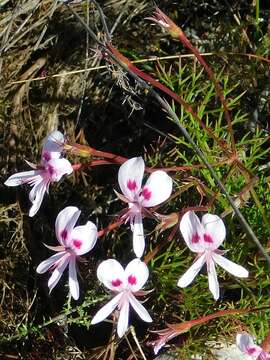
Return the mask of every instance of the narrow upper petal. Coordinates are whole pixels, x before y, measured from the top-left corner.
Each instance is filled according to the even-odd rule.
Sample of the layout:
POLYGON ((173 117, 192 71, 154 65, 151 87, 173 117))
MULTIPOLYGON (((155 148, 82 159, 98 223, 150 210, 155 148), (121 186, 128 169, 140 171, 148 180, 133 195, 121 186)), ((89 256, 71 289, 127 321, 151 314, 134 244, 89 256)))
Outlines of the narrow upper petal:
POLYGON ((163 202, 169 198, 171 194, 172 190, 172 180, 170 176, 164 171, 159 170, 152 173, 149 177, 145 185, 142 189, 140 197, 142 200, 141 204, 145 207, 150 207, 155 206, 163 202))
POLYGON ((187 211, 183 216, 180 222, 180 230, 183 237, 188 247, 194 252, 203 252, 204 250, 203 242, 204 230, 203 226, 202 226, 198 217, 195 213, 194 211, 187 211))
POLYGON ((7 186, 16 186, 24 184, 29 184, 31 185, 39 182, 43 179, 42 178, 40 174, 43 172, 39 170, 32 170, 28 171, 16 173, 12 175, 6 180, 4 184, 7 186))
POLYGON ((118 321, 117 328, 117 332, 119 337, 122 337, 125 333, 128 328, 129 312, 129 302, 127 298, 121 305, 121 307, 118 321))
POLYGON ((80 215, 81 211, 76 207, 72 206, 69 206, 60 211, 56 219, 55 225, 55 229, 56 235, 58 240, 61 245, 68 246, 71 233, 80 215))
POLYGON ((63 251, 61 252, 60 252, 51 256, 51 257, 41 262, 36 269, 36 272, 40 274, 44 273, 51 268, 54 264, 58 262, 65 253, 67 252, 63 251))
POLYGON ((118 294, 99 310, 93 318, 91 322, 92 325, 96 324, 102 321, 108 317, 114 310, 118 304, 120 300, 123 295, 124 294, 120 293, 118 294))
POLYGON ((261 354, 263 352, 262 348, 254 344, 253 338, 248 334, 248 333, 245 332, 237 334, 236 339, 236 343, 238 348, 244 353, 253 357, 257 359, 261 354))
POLYGON ((219 293, 220 293, 219 289, 219 285, 214 261, 211 259, 210 259, 207 264, 208 277, 209 289, 211 293, 212 293, 215 300, 217 300, 219 297, 219 293))
POLYGON ((56 131, 51 132, 44 140, 44 144, 42 150, 42 159, 43 163, 48 161, 54 158, 60 158, 62 149, 62 145, 64 144, 64 136, 61 132, 56 130, 56 131))
POLYGON ((86 253, 91 250, 94 246, 97 240, 97 229, 95 224, 89 221, 84 225, 75 227, 72 231, 70 236, 69 245, 75 253, 77 255, 82 255, 86 253))
POLYGON ((61 176, 72 174, 73 170, 71 163, 66 159, 62 158, 55 158, 57 159, 52 159, 47 162, 45 168, 47 172, 49 178, 51 182, 58 182, 63 177, 61 176))
POLYGON ((223 256, 216 253, 213 253, 212 256, 213 260, 220 266, 230 273, 237 277, 248 277, 249 274, 247 270, 243 267, 229 260, 223 256))
POLYGON ((70 255, 66 253, 58 263, 56 267, 48 281, 49 292, 51 292, 55 286, 56 286, 69 262, 70 258, 70 255))
POLYGON ((76 264, 76 260, 75 256, 74 256, 70 258, 69 265, 69 289, 72 296, 75 300, 78 300, 79 296, 79 284, 77 278, 76 264))
POLYGON ((202 218, 202 224, 205 230, 205 235, 204 237, 206 241, 204 243, 206 248, 211 249, 216 249, 221 245, 224 240, 226 236, 226 229, 222 219, 219 216, 211 214, 205 214, 202 218))
POLYGON ((133 259, 127 266, 125 269, 125 277, 127 281, 127 283, 132 292, 135 292, 141 289, 144 285, 148 279, 149 275, 149 271, 147 266, 144 262, 139 259, 133 259))
POLYGON ((29 198, 32 203, 32 206, 29 211, 29 216, 32 217, 37 213, 40 207, 43 200, 44 195, 47 188, 47 183, 46 181, 42 181, 36 184, 35 184, 29 194, 29 198))
POLYGON ((123 194, 131 201, 133 201, 136 194, 141 190, 141 186, 145 167, 144 160, 140 157, 135 157, 128 160, 120 166, 118 174, 118 179, 119 185, 123 194))
POLYGON ((133 249, 135 254, 138 258, 142 257, 145 247, 144 231, 143 226, 142 218, 141 213, 139 213, 135 216, 132 228, 133 234, 133 249))
POLYGON ((206 255, 204 254, 203 253, 179 279, 177 284, 178 286, 183 288, 189 285, 194 279, 200 271, 206 260, 206 255))
POLYGON ((151 322, 153 321, 147 310, 145 308, 135 297, 132 293, 129 296, 129 300, 132 307, 143 321, 147 322, 151 322))
POLYGON ((97 276, 100 281, 110 290, 120 292, 126 288, 126 283, 125 272, 121 264, 117 261, 113 259, 109 259, 104 261, 98 266, 97 271, 97 276))

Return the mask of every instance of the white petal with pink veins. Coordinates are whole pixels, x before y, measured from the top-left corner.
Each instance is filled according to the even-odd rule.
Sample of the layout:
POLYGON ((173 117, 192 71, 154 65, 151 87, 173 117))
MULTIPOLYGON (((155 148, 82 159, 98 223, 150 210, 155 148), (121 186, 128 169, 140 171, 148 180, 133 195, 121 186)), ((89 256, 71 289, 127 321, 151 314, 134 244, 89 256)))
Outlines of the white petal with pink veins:
POLYGON ((69 245, 72 249, 76 255, 82 255, 90 251, 94 246, 97 240, 97 229, 95 224, 89 221, 84 225, 75 227, 72 231, 70 237, 70 241, 69 245))
POLYGON ((125 333, 128 328, 129 312, 129 302, 126 298, 121 305, 121 307, 118 321, 117 328, 117 332, 119 337, 122 337, 125 333))
POLYGON ((141 185, 143 177, 145 167, 144 160, 140 157, 135 157, 128 160, 120 166, 118 174, 118 181, 122 192, 130 201, 134 201, 135 196, 141 189, 141 185))
POLYGON ((55 286, 56 286, 69 262, 70 258, 70 256, 69 254, 65 254, 59 262, 58 261, 57 267, 56 267, 48 281, 49 292, 51 292, 55 286))
POLYGON ((118 294, 105 305, 99 310, 93 318, 91 322, 92 325, 96 324, 102 321, 108 317, 115 309, 117 305, 118 305, 120 300, 123 295, 121 292, 120 294, 118 294))
POLYGON ((206 256, 207 255, 203 254, 196 260, 186 272, 182 275, 178 281, 177 285, 183 288, 189 285, 194 279, 200 271, 206 260, 206 256))
POLYGON ((209 287, 210 292, 212 293, 215 300, 217 300, 219 297, 219 293, 220 293, 219 289, 219 285, 214 261, 211 259, 210 259, 207 264, 208 279, 209 287))
POLYGON ((152 173, 149 177, 145 185, 142 189, 140 198, 142 199, 141 205, 145 207, 150 207, 155 206, 163 202, 169 198, 171 194, 172 190, 172 180, 170 176, 168 176, 166 172, 159 170, 152 173))
POLYGON ((29 194, 29 198, 32 203, 32 206, 29 211, 29 216, 32 217, 37 213, 40 207, 43 200, 43 198, 47 188, 47 184, 46 181, 42 181, 39 183, 35 184, 29 194))
POLYGON ((249 273, 248 272, 244 267, 233 262, 222 256, 218 254, 214 253, 212 255, 213 260, 220 266, 228 272, 232 274, 237 277, 241 277, 245 278, 248 277, 249 273))
POLYGON ((149 271, 147 265, 139 259, 133 259, 127 266, 125 269, 125 276, 127 280, 128 287, 130 288, 132 292, 135 292, 141 289, 144 285, 148 279, 149 275, 149 271))
POLYGON ((133 248, 135 255, 139 258, 142 256, 145 248, 145 244, 144 233, 142 218, 141 214, 140 213, 135 215, 134 221, 132 225, 133 237, 133 248))
POLYGON ((125 272, 123 268, 119 262, 113 259, 109 259, 104 261, 98 266, 97 271, 97 276, 98 278, 108 289, 119 292, 124 290, 126 286, 126 281, 125 272))
POLYGON ((69 286, 70 292, 72 296, 75 300, 78 300, 79 296, 79 284, 77 278, 76 263, 76 259, 75 257, 71 257, 69 263, 69 286))
POLYGON ((47 162, 45 168, 47 172, 51 182, 58 182, 63 177, 61 176, 72 174, 73 170, 71 163, 66 159, 62 158, 58 159, 52 159, 47 162))
POLYGON ((16 173, 12 175, 6 180, 4 184, 7 186, 16 186, 24 184, 32 184, 38 182, 42 180, 40 173, 42 173, 42 171, 38 170, 32 170, 28 171, 16 173))
POLYGON ((204 251, 204 247, 202 243, 203 241, 204 229, 200 222, 199 218, 198 217, 195 213, 194 211, 187 211, 183 216, 180 222, 180 230, 183 237, 188 247, 194 252, 202 252, 204 251))
POLYGON ((42 274, 46 272, 48 270, 57 262, 62 258, 65 253, 67 252, 63 251, 61 252, 60 252, 51 256, 51 257, 41 262, 36 269, 36 272, 40 274, 42 274))
POLYGON ((49 134, 44 140, 44 144, 42 150, 42 162, 46 162, 54 158, 58 158, 61 156, 62 146, 64 143, 64 136, 61 132, 56 130, 49 134))
POLYGON ((60 211, 56 219, 55 224, 55 229, 56 235, 58 240, 61 245, 67 246, 70 238, 70 235, 80 215, 81 211, 76 207, 73 206, 69 206, 60 211))
POLYGON ((144 307, 135 297, 133 294, 130 294, 129 297, 130 304, 132 307, 143 321, 147 322, 151 322, 153 321, 147 310, 144 307))
POLYGON ((219 216, 211 214, 204 214, 202 218, 202 224, 205 230, 205 244, 206 248, 211 249, 216 249, 221 245, 224 240, 226 236, 226 229, 224 224, 222 220, 219 216), (206 236, 209 236, 209 240, 208 242, 206 236))

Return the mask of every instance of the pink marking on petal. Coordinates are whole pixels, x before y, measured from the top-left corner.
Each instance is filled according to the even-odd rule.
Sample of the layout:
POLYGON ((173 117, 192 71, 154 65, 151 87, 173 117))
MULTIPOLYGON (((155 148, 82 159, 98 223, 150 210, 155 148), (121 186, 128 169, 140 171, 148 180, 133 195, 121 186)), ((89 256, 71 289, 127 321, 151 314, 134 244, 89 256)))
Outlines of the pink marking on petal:
POLYGON ((135 180, 133 180, 129 179, 127 183, 127 186, 130 191, 134 191, 136 189, 137 185, 135 180))
POLYGON ((191 239, 192 243, 198 243, 200 239, 200 237, 197 232, 196 233, 192 235, 192 241, 191 239))
POLYGON ((147 189, 149 188, 144 187, 141 193, 141 194, 146 200, 150 200, 152 194, 150 190, 147 189))
POLYGON ((66 240, 67 238, 67 230, 65 229, 62 231, 61 231, 60 235, 63 240, 66 240))
POLYGON ((76 240, 76 239, 72 241, 74 246, 78 249, 80 249, 82 244, 83 243, 79 240, 76 240))
POLYGON ((122 283, 123 282, 119 279, 115 279, 117 280, 112 280, 112 285, 116 287, 120 286, 122 283))
POLYGON ((207 234, 204 234, 204 241, 207 243, 213 243, 213 240, 211 236, 207 234))
POLYGON ((54 169, 50 164, 47 168, 48 173, 49 171, 50 176, 53 176, 55 174, 55 170, 54 169))
POLYGON ((129 284, 134 285, 137 283, 137 280, 135 276, 129 275, 128 280, 129 284))
POLYGON ((42 155, 42 156, 45 161, 49 161, 51 159, 51 155, 50 152, 46 151, 44 151, 42 155))
POLYGON ((256 352, 256 349, 251 347, 249 347, 248 349, 247 347, 247 352, 250 356, 251 355, 255 352, 256 352))

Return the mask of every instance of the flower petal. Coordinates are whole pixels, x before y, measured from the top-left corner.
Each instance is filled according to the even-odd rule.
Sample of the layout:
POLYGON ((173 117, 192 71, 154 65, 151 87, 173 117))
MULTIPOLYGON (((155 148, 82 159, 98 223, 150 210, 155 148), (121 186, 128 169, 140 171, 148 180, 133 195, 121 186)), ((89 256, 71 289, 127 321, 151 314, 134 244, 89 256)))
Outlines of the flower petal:
POLYGON ((147 266, 144 262, 139 259, 133 259, 127 266, 125 269, 125 276, 127 283, 128 287, 130 288, 132 292, 136 292, 142 288, 146 282, 149 276, 149 271, 147 266))
POLYGON ((133 201, 135 196, 141 189, 141 185, 143 177, 145 167, 144 160, 140 157, 135 157, 128 160, 120 166, 118 174, 118 179, 119 185, 123 194, 131 201, 133 201))
POLYGON ((126 299, 121 305, 120 313, 117 326, 117 332, 119 337, 122 337, 125 333, 128 328, 129 312, 129 301, 126 299))
POLYGON ((50 293, 57 284, 61 277, 70 260, 70 256, 67 252, 58 263, 56 267, 48 281, 49 293, 50 293))
POLYGON ((217 300, 219 297, 219 293, 220 293, 219 289, 219 285, 216 272, 214 260, 210 259, 207 264, 208 277, 209 289, 211 293, 212 293, 215 300, 217 300))
POLYGON ((42 181, 34 185, 34 186, 30 192, 29 194, 29 198, 32 203, 32 206, 29 211, 29 216, 32 217, 37 213, 40 207, 46 190, 48 185, 46 181, 42 180, 42 181))
POLYGON ((247 270, 243 267, 229 260, 223 256, 216 253, 212 253, 212 257, 215 262, 224 269, 230 273, 237 277, 241 277, 245 278, 248 277, 249 274, 247 270))
POLYGON ((254 344, 253 338, 248 334, 248 333, 245 332, 237 334, 236 339, 236 343, 238 348, 244 353, 253 357, 257 358, 262 352, 263 351, 262 348, 254 344))
POLYGON ((39 182, 42 181, 42 178, 40 174, 43 172, 39 170, 31 170, 29 171, 28 171, 16 173, 12 175, 6 180, 4 184, 7 186, 16 186, 24 184, 34 184, 39 182))
POLYGON ((153 321, 147 310, 145 308, 135 297, 132 293, 129 296, 129 300, 132 307, 143 321, 147 322, 151 322, 153 321))
POLYGON ((145 207, 150 207, 155 206, 163 202, 169 198, 171 194, 172 190, 172 180, 170 176, 164 171, 159 170, 152 173, 149 177, 145 185, 142 190, 140 197, 142 200, 141 204, 145 207))
POLYGON ((61 176, 72 174, 73 170, 71 163, 66 159, 62 158, 58 159, 52 159, 47 162, 45 168, 49 178, 51 182, 58 182, 63 177, 61 176))
POLYGON ((51 132, 44 140, 44 144, 42 150, 42 160, 44 163, 54 158, 60 158, 62 149, 62 144, 64 144, 64 136, 61 132, 56 130, 56 131, 51 132))
POLYGON ((56 219, 55 226, 55 228, 56 236, 60 244, 64 246, 68 246, 71 233, 80 215, 81 211, 76 207, 73 206, 69 206, 60 211, 56 219))
POLYGON ((200 222, 199 218, 198 217, 195 213, 194 211, 187 211, 183 216, 180 222, 180 230, 185 242, 192 252, 203 252, 204 250, 203 241, 204 229, 200 222))
POLYGON ((53 255, 47 259, 41 262, 36 269, 36 272, 40 274, 44 273, 52 267, 56 262, 60 260, 63 255, 67 253, 64 251, 58 253, 53 255))
POLYGON ((141 213, 137 214, 136 215, 133 224, 132 228, 133 234, 133 248, 135 255, 139 258, 142 256, 145 248, 145 244, 144 233, 142 218, 141 213))
POLYGON ((97 271, 97 276, 99 280, 100 281, 109 289, 113 291, 120 292, 124 290, 126 286, 126 283, 125 272, 121 264, 117 261, 113 259, 109 259, 104 261, 98 266, 97 271))
POLYGON ((226 229, 223 221, 219 216, 211 214, 205 214, 202 218, 202 224, 205 230, 206 234, 210 235, 211 238, 213 242, 207 243, 209 249, 216 249, 221 245, 224 240, 226 236, 226 229))
POLYGON ((72 231, 70 237, 70 241, 69 245, 72 249, 76 255, 82 255, 90 251, 94 246, 97 240, 97 229, 95 224, 90 221, 89 221, 84 225, 75 227, 72 231))
POLYGON ((76 260, 75 256, 74 256, 70 258, 69 265, 69 289, 72 296, 75 300, 78 300, 79 296, 79 284, 77 278, 76 264, 76 260))
POLYGON ((108 317, 114 310, 118 304, 120 300, 123 295, 121 292, 120 294, 118 294, 99 310, 93 318, 91 322, 92 325, 96 324, 102 321, 108 317))
POLYGON ((178 281, 177 286, 181 287, 183 288, 188 286, 194 279, 200 271, 206 260, 206 255, 204 254, 202 254, 191 266, 180 278, 178 281))

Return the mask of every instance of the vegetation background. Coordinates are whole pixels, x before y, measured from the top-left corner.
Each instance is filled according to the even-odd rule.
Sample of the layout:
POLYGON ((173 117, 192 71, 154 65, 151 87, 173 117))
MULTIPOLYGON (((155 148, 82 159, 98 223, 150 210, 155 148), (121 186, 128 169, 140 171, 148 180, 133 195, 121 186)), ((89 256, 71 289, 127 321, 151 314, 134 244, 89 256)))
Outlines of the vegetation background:
MULTIPOLYGON (((10 174, 28 168, 24 161, 38 162, 42 139, 51 131, 57 128, 67 134, 69 139, 130 158, 143 155, 149 167, 192 166, 199 161, 176 127, 151 97, 138 88, 132 97, 133 82, 124 89, 119 86, 119 73, 114 69, 108 70, 94 54, 95 45, 78 22, 62 3, 52 0, 0 0, 0 70, 1 181, 0 230, 0 306, 0 357, 6 359, 123 359, 141 357, 131 333, 120 341, 111 336, 111 323, 90 327, 91 318, 108 296, 96 281, 96 267, 101 260, 112 256, 126 264, 133 256, 130 244, 130 234, 125 225, 101 238, 93 252, 85 257, 88 261, 80 265, 82 295, 78 303, 69 302, 64 279, 49 297, 46 276, 36 276, 35 267, 50 254, 43 244, 55 245, 54 222, 59 211, 67 205, 78 206, 82 211, 82 223, 89 219, 97 223, 100 229, 112 222, 122 206, 115 198, 113 189, 117 189, 117 166, 98 167, 85 170, 54 186, 35 218, 28 218, 28 188, 8 188, 2 185, 10 174)), ((215 168, 265 248, 270 249, 269 114, 269 92, 270 4, 258 1, 207 1, 191 0, 173 1, 160 0, 157 5, 180 26, 209 63, 222 84, 233 119, 238 155, 249 171, 247 177, 225 162, 215 168)), ((251 277, 246 281, 235 279, 219 270, 222 298, 215 303, 207 289, 207 277, 202 273, 190 287, 182 290, 176 287, 177 279, 191 263, 193 255, 186 249, 178 234, 168 242, 169 232, 150 232, 155 224, 146 222, 149 232, 147 254, 151 271, 149 287, 155 289, 146 304, 156 321, 149 328, 137 319, 131 319, 148 360, 153 357, 153 350, 146 344, 157 337, 147 331, 165 328, 167 323, 182 322, 224 309, 254 308, 269 305, 269 268, 255 246, 248 240, 226 201, 221 195, 207 170, 194 169, 173 173, 176 197, 160 210, 164 214, 201 204, 210 206, 210 210, 224 215, 229 234, 225 245, 230 259, 247 267, 251 277), (162 244, 154 257, 152 251, 162 244)), ((229 138, 221 107, 212 83, 189 51, 144 18, 152 14, 154 2, 145 0, 109 0, 100 2, 113 33, 113 44, 131 60, 143 60, 138 66, 179 94, 203 117, 220 138, 228 142, 229 138)), ((176 338, 172 347, 181 359, 190 359, 192 355, 200 353, 206 359, 214 358, 210 346, 204 346, 209 340, 234 342, 236 331, 246 330, 257 336, 259 343, 269 331, 269 310, 257 313, 214 320, 176 338)), ((213 165, 224 160, 222 151, 184 110, 175 105, 176 114, 213 165)), ((86 2, 74 1, 72 6, 102 38, 102 29, 97 10, 86 2)), ((76 163, 87 160, 71 156, 72 162, 76 163)))

